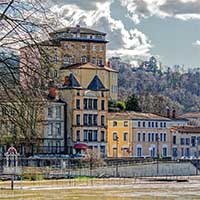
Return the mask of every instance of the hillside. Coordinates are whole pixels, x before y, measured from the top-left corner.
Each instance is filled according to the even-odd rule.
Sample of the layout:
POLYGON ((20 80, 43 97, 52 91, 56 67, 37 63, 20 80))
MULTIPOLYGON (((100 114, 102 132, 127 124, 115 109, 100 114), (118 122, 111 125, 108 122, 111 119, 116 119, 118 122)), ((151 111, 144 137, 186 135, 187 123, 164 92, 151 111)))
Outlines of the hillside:
MULTIPOLYGON (((165 100, 160 103, 164 102, 168 106, 172 106, 177 107, 180 112, 196 111, 200 111, 200 72, 198 71, 184 73, 168 71, 164 73, 159 72, 161 71, 153 72, 149 72, 142 70, 134 70, 133 68, 126 66, 120 66, 119 71, 119 99, 124 100, 128 96, 134 93, 139 96, 140 105, 142 103, 141 101, 145 99, 148 104, 149 100, 153 100, 154 104, 156 99, 161 98, 165 100)), ((143 109, 143 111, 149 111, 147 108, 147 110, 143 109)))

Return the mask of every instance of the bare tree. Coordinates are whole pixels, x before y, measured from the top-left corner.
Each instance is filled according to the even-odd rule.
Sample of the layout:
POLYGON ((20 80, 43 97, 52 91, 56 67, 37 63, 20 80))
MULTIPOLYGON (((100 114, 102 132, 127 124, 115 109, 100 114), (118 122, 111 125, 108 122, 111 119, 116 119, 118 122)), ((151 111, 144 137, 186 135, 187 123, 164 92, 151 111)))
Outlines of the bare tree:
POLYGON ((0 79, 0 90, 1 94, 0 99, 1 116, 0 121, 4 128, 0 130, 0 134, 4 135, 2 143, 9 142, 13 142, 17 144, 23 141, 28 145, 35 143, 37 137, 41 137, 40 133, 36 131, 42 120, 43 108, 47 101, 47 92, 51 78, 47 72, 48 72, 51 67, 51 62, 42 45, 41 45, 44 38, 48 38, 48 33, 51 28, 56 26, 57 20, 47 8, 45 4, 38 0, 29 0, 25 1, 21 0, 1 0, 0 3, 0 79), (10 134, 11 131, 14 134, 10 134))

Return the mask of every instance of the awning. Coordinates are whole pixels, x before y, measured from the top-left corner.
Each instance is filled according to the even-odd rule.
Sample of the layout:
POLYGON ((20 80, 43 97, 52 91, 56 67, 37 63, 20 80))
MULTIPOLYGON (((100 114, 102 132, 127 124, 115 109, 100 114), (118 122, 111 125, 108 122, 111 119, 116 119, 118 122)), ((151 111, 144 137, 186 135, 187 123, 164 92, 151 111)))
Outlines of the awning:
POLYGON ((74 147, 76 149, 87 149, 88 147, 88 145, 81 143, 77 144, 75 144, 74 147))

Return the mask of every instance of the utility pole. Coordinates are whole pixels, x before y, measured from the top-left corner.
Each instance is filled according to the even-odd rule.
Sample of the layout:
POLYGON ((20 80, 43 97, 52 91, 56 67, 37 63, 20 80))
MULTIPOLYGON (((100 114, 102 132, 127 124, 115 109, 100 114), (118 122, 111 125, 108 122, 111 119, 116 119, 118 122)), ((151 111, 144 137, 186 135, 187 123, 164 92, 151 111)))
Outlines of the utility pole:
POLYGON ((199 138, 197 135, 196 140, 196 175, 198 175, 198 171, 199 161, 198 159, 199 155, 198 146, 199 142, 199 138))
POLYGON ((157 146, 157 160, 156 164, 157 168, 156 166, 157 177, 159 174, 159 138, 158 134, 156 138, 157 146))
POLYGON ((118 164, 118 150, 119 138, 120 137, 116 136, 116 177, 120 176, 119 175, 118 164))

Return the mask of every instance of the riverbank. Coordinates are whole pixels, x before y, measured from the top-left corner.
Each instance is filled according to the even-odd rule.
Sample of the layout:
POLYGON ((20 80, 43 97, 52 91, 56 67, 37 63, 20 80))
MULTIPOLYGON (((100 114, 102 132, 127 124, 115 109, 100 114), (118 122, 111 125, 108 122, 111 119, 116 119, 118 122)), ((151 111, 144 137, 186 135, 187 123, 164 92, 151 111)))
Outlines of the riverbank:
MULTIPOLYGON (((150 200, 154 199, 159 200, 192 199, 200 199, 200 193, 199 189, 200 185, 200 176, 196 177, 184 177, 188 178, 188 182, 165 181, 155 180, 149 180, 148 178, 134 179, 108 179, 84 180, 85 182, 78 180, 72 183, 75 185, 67 185, 73 180, 68 180, 36 181, 24 181, 20 182, 18 180, 15 184, 15 190, 0 190, 0 200, 47 200, 51 199, 58 200, 71 200, 73 199, 80 200, 130 200, 134 199, 141 200, 150 200), (87 183, 89 185, 84 185, 87 183)), ((2 183, 10 185, 7 181, 2 183)))
MULTIPOLYGON (((164 176, 160 177, 149 177, 127 178, 90 178, 88 177, 72 179, 48 180, 34 181, 23 181, 25 180, 18 181, 14 181, 14 189, 17 190, 25 190, 29 189, 33 190, 36 189, 47 189, 52 188, 50 189, 57 188, 61 189, 64 188, 82 188, 89 187, 116 186, 132 186, 138 184, 154 184, 163 183, 161 184, 169 183, 169 185, 171 181, 172 184, 182 182, 187 182, 200 183, 200 176, 164 176)), ((11 182, 9 181, 1 181, 0 184, 0 189, 3 190, 9 190, 11 182)))

